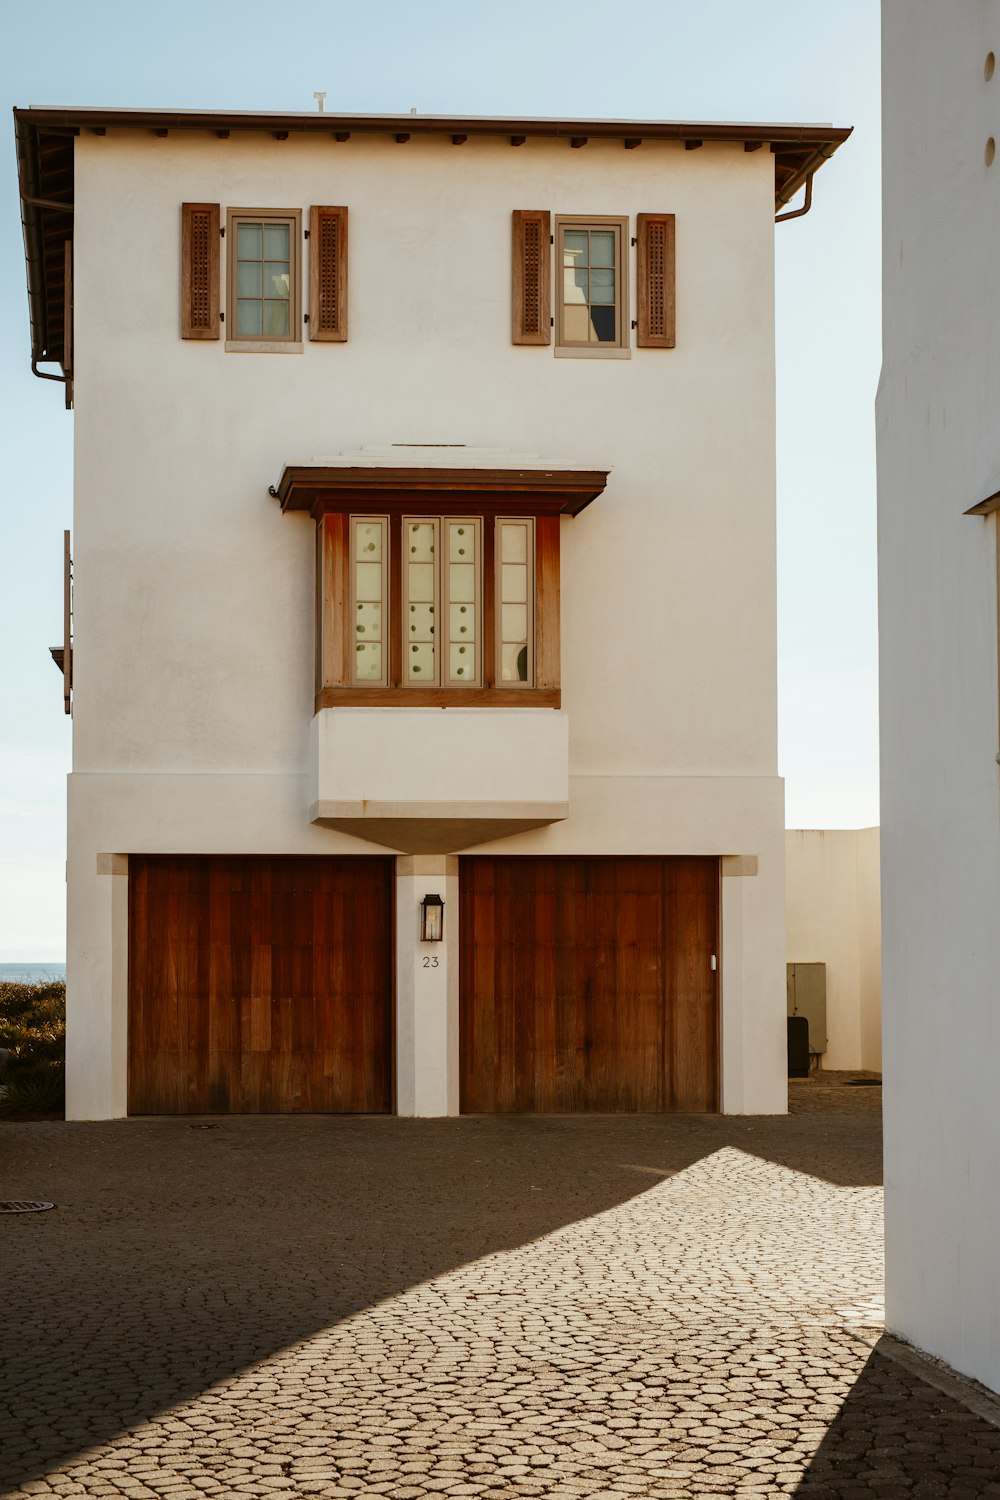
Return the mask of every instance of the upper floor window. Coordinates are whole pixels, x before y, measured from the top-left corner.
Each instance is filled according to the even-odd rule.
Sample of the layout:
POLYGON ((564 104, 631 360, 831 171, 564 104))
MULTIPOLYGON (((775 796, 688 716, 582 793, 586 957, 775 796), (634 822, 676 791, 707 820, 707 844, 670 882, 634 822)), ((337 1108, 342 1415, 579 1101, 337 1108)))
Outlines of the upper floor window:
POLYGON ((228 297, 227 322, 229 339, 271 342, 296 341, 300 338, 300 211, 231 210, 228 215, 227 232, 228 251, 227 284, 228 297))
POLYGON ((628 220, 607 218, 582 220, 556 216, 556 264, 557 268, 556 345, 567 348, 621 348, 627 345, 627 316, 626 258, 622 247, 627 244, 628 220))

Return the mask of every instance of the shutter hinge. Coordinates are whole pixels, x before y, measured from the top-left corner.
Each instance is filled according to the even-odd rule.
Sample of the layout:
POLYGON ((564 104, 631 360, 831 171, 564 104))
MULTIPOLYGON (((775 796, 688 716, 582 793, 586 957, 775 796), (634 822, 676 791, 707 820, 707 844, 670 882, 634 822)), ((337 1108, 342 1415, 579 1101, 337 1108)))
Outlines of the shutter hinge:
POLYGON ((632 247, 635 247, 637 244, 637 238, 633 236, 630 242, 632 247))
POLYGON ((554 317, 550 317, 550 327, 554 327, 554 317))
POLYGON ((225 238, 226 229, 224 225, 220 227, 220 237, 225 238))
POLYGON ((308 228, 304 230, 304 239, 308 240, 310 237, 310 232, 308 228))
POLYGON ((554 236, 550 234, 550 245, 554 245, 554 236))
POLYGON ((219 315, 219 319, 220 323, 225 323, 225 312, 220 311, 219 315))
POLYGON ((303 323, 308 325, 309 321, 309 313, 307 312, 303 314, 303 323))
POLYGON ((632 319, 631 322, 631 327, 634 331, 638 325, 637 320, 632 319))

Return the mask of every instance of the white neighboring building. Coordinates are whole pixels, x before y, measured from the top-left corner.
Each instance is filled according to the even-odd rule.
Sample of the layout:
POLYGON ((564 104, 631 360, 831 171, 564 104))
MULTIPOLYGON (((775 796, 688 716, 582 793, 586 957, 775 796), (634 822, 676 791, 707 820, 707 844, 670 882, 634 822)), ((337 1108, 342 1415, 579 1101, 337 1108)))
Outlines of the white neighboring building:
POLYGON ((193 1111, 713 1110, 779 1113, 786 1108, 783 795, 776 764, 773 219, 849 133, 832 127, 28 110, 16 112, 35 359, 61 362, 76 405, 72 772, 69 789, 68 1112, 76 1118, 193 1111), (445 899, 443 940, 424 939, 423 901, 445 899))
POLYGON ((995 0, 885 0, 883 7, 884 358, 878 405, 885 1094, 888 1328, 995 1389, 1000 1389, 1000 775, 998 767, 998 492, 1000 488, 1000 298, 997 293, 997 248, 1000 243, 1000 71, 1000 4, 995 0))

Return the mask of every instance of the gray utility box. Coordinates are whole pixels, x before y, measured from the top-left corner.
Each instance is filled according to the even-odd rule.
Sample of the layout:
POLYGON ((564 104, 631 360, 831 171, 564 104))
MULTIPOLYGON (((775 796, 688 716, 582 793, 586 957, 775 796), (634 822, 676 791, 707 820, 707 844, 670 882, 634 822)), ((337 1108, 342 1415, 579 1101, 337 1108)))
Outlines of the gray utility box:
POLYGON ((787 1015, 805 1016, 809 1024, 809 1049, 811 1054, 824 1054, 827 1048, 826 963, 787 963, 787 1015))

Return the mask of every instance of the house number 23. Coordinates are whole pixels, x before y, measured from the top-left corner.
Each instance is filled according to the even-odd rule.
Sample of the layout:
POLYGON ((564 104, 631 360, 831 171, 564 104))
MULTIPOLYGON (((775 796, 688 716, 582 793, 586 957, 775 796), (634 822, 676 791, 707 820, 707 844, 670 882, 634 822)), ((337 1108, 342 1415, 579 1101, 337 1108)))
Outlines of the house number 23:
POLYGON ((425 968, 439 968, 439 960, 437 956, 425 956, 422 960, 422 966, 425 968))

